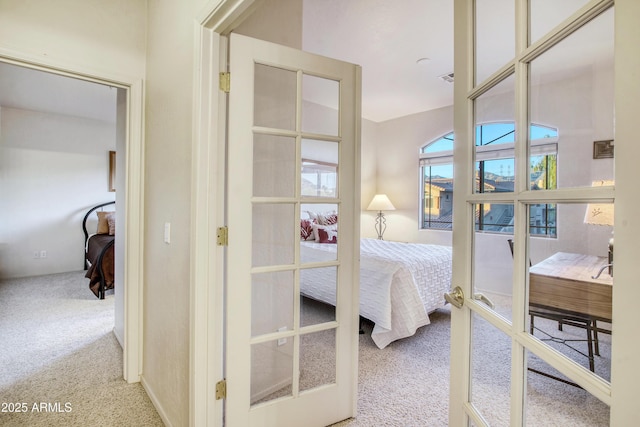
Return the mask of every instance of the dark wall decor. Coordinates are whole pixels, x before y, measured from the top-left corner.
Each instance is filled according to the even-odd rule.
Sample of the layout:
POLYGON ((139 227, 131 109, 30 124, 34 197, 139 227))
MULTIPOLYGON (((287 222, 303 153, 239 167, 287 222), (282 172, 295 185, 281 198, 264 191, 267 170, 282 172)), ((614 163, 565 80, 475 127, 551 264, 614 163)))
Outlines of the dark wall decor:
POLYGON ((601 141, 594 141, 593 158, 595 159, 614 158, 614 140, 603 140, 601 141))

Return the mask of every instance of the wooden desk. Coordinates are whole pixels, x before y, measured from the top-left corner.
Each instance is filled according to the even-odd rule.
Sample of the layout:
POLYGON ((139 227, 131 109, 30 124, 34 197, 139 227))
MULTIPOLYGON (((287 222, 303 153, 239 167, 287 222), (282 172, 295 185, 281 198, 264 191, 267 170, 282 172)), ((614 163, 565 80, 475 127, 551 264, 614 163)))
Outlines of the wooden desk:
POLYGON ((530 288, 529 301, 530 305, 545 308, 549 308, 565 312, 573 313, 597 320, 611 321, 612 315, 612 291, 613 279, 605 269, 597 280, 590 277, 596 275, 601 268, 608 263, 607 258, 573 253, 559 252, 530 268, 530 288))
MULTIPOLYGON (((597 321, 611 322, 612 314, 612 291, 613 279, 606 268, 597 280, 592 278, 608 263, 607 258, 580 254, 559 252, 530 268, 529 289, 529 312, 531 316, 530 333, 534 333, 534 317, 536 316, 559 321, 559 330, 565 324, 579 327, 586 330, 587 354, 572 346, 567 342, 580 340, 557 338, 543 331, 548 340, 565 344, 589 358, 589 369, 594 372, 594 354, 599 356, 599 347, 598 332, 611 333, 608 329, 600 329, 597 325, 597 321)), ((577 386, 573 383, 543 372, 533 370, 538 373, 577 386)))

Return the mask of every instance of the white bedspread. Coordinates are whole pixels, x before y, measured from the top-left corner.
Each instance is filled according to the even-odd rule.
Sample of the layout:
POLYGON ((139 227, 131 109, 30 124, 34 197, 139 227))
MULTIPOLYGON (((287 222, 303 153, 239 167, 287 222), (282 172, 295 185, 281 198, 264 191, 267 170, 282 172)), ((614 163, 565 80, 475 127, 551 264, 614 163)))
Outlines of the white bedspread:
MULTIPOLYGON (((376 323, 371 337, 379 348, 383 348, 393 341, 413 335, 418 327, 430 324, 428 314, 445 305, 443 294, 451 289, 451 247, 436 245, 391 242, 373 239, 361 239, 360 266, 360 315, 376 323)), ((334 305, 336 300, 335 280, 316 273, 301 275, 301 292, 309 297, 334 305)), ((327 252, 335 252, 337 245, 303 242, 301 252, 303 262, 327 260, 327 252)))

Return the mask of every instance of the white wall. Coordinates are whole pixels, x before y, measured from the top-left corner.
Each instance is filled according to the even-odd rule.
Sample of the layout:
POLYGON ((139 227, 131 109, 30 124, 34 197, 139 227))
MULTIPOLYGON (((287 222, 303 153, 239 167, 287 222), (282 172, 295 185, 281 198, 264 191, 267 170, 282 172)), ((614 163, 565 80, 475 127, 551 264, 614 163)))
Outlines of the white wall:
POLYGON ((302 49, 302 0, 264 0, 258 8, 239 26, 233 32, 266 41, 298 49, 302 49))
MULTIPOLYGON (((375 138, 376 155, 375 159, 377 170, 376 178, 377 186, 376 192, 387 194, 396 209, 395 211, 385 212, 387 223, 385 239, 413 242, 451 245, 451 233, 446 231, 420 230, 419 225, 420 194, 418 161, 420 148, 427 142, 451 132, 453 128, 453 108, 447 107, 438 109, 390 120, 376 124, 375 138)), ((371 237, 375 236, 374 226, 362 227, 363 233, 371 227, 373 233, 371 237)), ((376 212, 365 213, 373 218, 376 212)), ((365 168, 365 160, 363 156, 363 171, 365 168)), ((371 197, 365 203, 370 203, 371 197)))
POLYGON ((143 77, 145 65, 146 25, 145 27, 146 0, 112 0, 107 2, 99 0, 34 0, 30 1, 14 0, 2 0, 0 7, 0 48, 31 55, 43 61, 54 60, 69 62, 77 65, 112 74, 143 77))
POLYGON ((204 0, 149 2, 148 6, 146 67, 145 180, 145 259, 143 380, 165 422, 170 425, 184 426, 189 424, 190 275, 191 153, 193 110, 194 18, 204 0), (163 240, 165 222, 171 224, 171 244, 166 244, 163 240))
POLYGON ((375 224, 375 213, 366 211, 367 207, 378 190, 377 187, 377 152, 376 145, 377 123, 362 118, 361 125, 361 203, 360 207, 362 211, 360 229, 361 237, 367 237, 376 238, 377 234, 374 228, 375 224))
POLYGON ((3 244, 0 255, 0 278, 20 277, 82 270, 84 238, 81 226, 82 219, 88 208, 102 202, 114 200, 114 194, 108 192, 108 150, 115 150, 115 125, 110 123, 87 119, 15 109, 4 107, 2 111, 2 121, 0 139, 0 215, 0 240, 3 244), (46 251, 46 258, 34 258, 35 251, 46 251))
MULTIPOLYGON (((149 2, 145 0, 61 0, 54 2, 47 0, 3 0, 0 4, 0 49, 17 52, 45 63, 73 64, 73 68, 87 73, 94 71, 101 76, 124 77, 126 81, 147 80, 145 88, 146 94, 145 200, 144 275, 144 339, 143 381, 167 425, 188 425, 189 369, 189 235, 192 118, 194 29, 194 17, 206 0, 163 2, 149 2), (172 245, 167 245, 161 241, 164 222, 172 222, 172 245)), ((128 233, 140 233, 142 230, 128 228, 128 233)))

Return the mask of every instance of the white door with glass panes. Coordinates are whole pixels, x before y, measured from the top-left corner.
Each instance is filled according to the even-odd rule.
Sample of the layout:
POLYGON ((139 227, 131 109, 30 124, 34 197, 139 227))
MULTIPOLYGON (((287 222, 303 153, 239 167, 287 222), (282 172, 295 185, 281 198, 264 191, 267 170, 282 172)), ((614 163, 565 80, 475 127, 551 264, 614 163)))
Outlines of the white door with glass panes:
POLYGON ((226 263, 226 387, 225 423, 231 426, 325 426, 355 415, 357 384, 357 339, 359 263, 359 116, 360 70, 357 66, 239 35, 230 34, 230 90, 229 94, 227 214, 228 220, 228 243, 226 263), (303 233, 316 231, 307 219, 315 213, 332 220, 323 230, 331 237, 322 251, 307 245, 303 233), (333 297, 333 304, 320 303, 305 296, 320 281, 333 297))
MULTIPOLYGON (((638 411, 625 394, 634 384, 622 372, 638 371, 624 354, 637 358, 628 323, 620 321, 630 313, 628 298, 638 294, 628 251, 620 253, 620 244, 628 249, 633 242, 627 234, 619 237, 620 226, 632 233, 629 222, 638 186, 625 186, 621 176, 633 176, 633 165, 628 156, 639 151, 629 124, 632 110, 637 112, 637 101, 620 95, 638 90, 638 84, 615 71, 635 54, 624 34, 637 34, 630 17, 640 18, 640 6, 632 1, 568 0, 563 2, 504 0, 456 0, 454 141, 453 281, 454 291, 446 296, 452 306, 450 426, 591 425, 620 425, 638 411), (612 236, 616 217, 616 246, 612 236)), ((438 165, 439 159, 425 147, 420 158, 425 171, 438 165)), ((425 212, 423 222, 430 221, 436 213, 425 212)))

